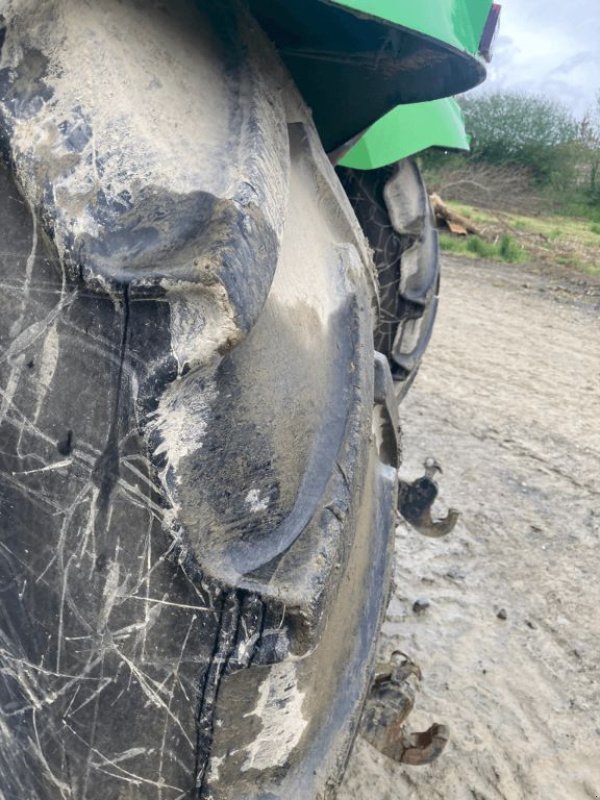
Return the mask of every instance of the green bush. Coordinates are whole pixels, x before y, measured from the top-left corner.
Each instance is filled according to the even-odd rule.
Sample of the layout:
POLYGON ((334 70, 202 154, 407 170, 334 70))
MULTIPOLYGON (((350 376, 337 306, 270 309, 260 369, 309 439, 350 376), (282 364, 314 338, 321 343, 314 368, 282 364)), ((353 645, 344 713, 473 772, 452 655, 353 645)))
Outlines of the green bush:
POLYGON ((499 245, 499 253, 502 259, 510 263, 518 263, 524 259, 525 255, 523 250, 515 239, 507 234, 502 236, 499 245))
POLYGON ((502 260, 511 263, 519 263, 527 259, 527 253, 511 235, 504 235, 497 244, 487 242, 477 236, 466 237, 455 237, 448 234, 441 234, 439 239, 441 251, 473 258, 502 260))
POLYGON ((467 243, 464 238, 459 238, 443 233, 439 237, 439 243, 441 251, 456 254, 464 254, 467 250, 467 243))
POLYGON ((559 185, 563 188, 574 180, 575 166, 579 159, 581 147, 578 137, 578 124, 566 107, 546 97, 506 92, 497 92, 461 100, 466 122, 467 129, 472 136, 472 158, 495 164, 511 164, 524 166, 531 170, 539 186, 559 185))
POLYGON ((495 245, 486 242, 477 236, 471 236, 467 242, 467 250, 482 258, 492 258, 498 255, 498 250, 495 245))

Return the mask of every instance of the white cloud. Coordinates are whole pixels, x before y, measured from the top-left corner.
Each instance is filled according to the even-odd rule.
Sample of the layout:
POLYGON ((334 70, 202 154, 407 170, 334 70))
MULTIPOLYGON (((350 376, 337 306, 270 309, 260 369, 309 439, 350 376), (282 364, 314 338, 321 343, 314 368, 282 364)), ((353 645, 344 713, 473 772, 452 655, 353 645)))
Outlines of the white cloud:
POLYGON ((503 0, 501 30, 494 58, 489 70, 485 89, 511 89, 550 96, 564 103, 579 117, 591 106, 600 87, 600 0, 503 0))

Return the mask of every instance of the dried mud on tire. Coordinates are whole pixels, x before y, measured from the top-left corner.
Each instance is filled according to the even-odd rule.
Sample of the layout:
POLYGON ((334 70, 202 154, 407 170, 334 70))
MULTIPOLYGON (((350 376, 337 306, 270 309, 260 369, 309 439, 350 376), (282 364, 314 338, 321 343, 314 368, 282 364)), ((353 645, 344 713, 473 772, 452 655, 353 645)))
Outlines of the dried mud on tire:
POLYGON ((374 359, 375 277, 363 236, 306 109, 277 55, 241 4, 104 0, 92 4, 71 0, 9 0, 2 5, 0 92, 0 227, 5 245, 0 253, 0 665, 0 796, 36 800, 73 797, 99 800, 283 798, 293 800, 323 796, 342 773, 366 692, 391 578, 397 481, 397 424, 391 375, 383 357, 374 359))
POLYGON ((434 718, 451 726, 451 741, 442 759, 427 768, 404 768, 388 763, 361 740, 356 744, 339 800, 430 800, 491 800, 594 799, 600 796, 600 613, 599 554, 600 518, 600 282, 565 274, 447 260, 444 266, 439 321, 418 378, 401 411, 404 436, 404 475, 416 478, 426 455, 433 455, 443 464, 442 496, 463 513, 456 531, 445 541, 428 541, 401 525, 397 533, 397 586, 383 631, 381 650, 401 649, 419 663, 424 673, 421 696, 409 722, 418 731, 434 718), (428 609, 417 617, 411 606, 418 597, 429 599, 428 609))

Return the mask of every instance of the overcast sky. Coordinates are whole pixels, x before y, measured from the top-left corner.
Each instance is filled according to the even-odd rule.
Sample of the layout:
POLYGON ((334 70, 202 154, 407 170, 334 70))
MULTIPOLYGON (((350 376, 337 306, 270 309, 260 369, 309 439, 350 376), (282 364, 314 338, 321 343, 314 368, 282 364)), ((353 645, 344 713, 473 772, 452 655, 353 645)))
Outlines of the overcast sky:
POLYGON ((502 0, 502 16, 500 34, 486 84, 489 89, 511 89, 548 95, 565 103, 577 116, 581 116, 592 105, 596 93, 600 88, 600 0, 502 0))

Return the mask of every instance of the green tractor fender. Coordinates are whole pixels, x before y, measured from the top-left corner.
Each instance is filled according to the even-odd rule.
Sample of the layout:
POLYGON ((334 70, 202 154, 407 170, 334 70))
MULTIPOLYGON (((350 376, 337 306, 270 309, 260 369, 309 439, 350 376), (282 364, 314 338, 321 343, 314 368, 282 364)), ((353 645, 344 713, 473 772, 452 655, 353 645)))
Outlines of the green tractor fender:
POLYGON ((478 52, 482 34, 489 14, 491 4, 490 0, 422 0, 418 2, 400 2, 392 0, 335 0, 334 4, 348 9, 362 16, 375 17, 386 20, 393 25, 442 42, 458 51, 474 55, 478 52))
POLYGON ((484 59, 496 26, 499 8, 489 0, 427 0, 409 3, 394 0, 250 0, 251 10, 275 44, 311 110, 326 151, 338 160, 342 153, 348 156, 349 145, 367 130, 362 147, 352 155, 351 162, 363 169, 390 163, 435 144, 443 147, 464 149, 468 144, 458 109, 446 99, 470 89, 482 82, 486 74, 484 59), (398 106, 414 106, 414 110, 394 110, 398 106), (386 121, 372 128, 384 116, 386 121), (430 101, 443 100, 436 106, 430 101))
MULTIPOLYGON (((398 106, 372 125, 340 162, 342 166, 365 170, 380 168, 432 147, 454 150, 469 150, 469 141, 460 107, 451 97, 434 101, 398 106)), ((485 0, 449 0, 442 4, 433 0, 409 4, 399 4, 390 0, 380 0, 375 4, 362 0, 345 0, 340 4, 358 12, 374 14, 393 23, 443 42, 458 50, 474 56, 478 55, 487 23, 490 18, 490 3, 485 0)), ((496 18, 498 11, 492 5, 496 18)))
POLYGON ((437 147, 452 150, 469 150, 469 137, 466 132, 461 108, 453 98, 445 98, 435 101, 397 106, 369 129, 340 161, 340 166, 363 170, 376 169, 401 160, 431 147, 437 147))

